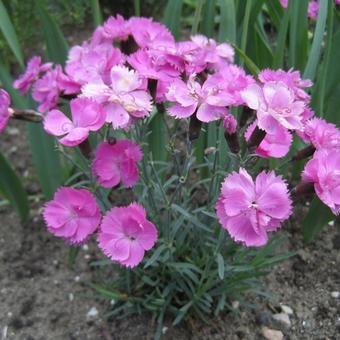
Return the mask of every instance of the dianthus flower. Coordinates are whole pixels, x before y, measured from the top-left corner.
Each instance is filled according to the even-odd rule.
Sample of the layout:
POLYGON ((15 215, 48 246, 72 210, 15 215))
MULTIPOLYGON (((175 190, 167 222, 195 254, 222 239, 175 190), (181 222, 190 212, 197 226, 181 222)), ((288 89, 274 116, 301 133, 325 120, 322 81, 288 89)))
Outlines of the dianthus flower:
POLYGON ((14 81, 13 86, 14 88, 19 89, 21 95, 23 95, 27 93, 33 82, 35 82, 38 78, 41 72, 45 72, 51 69, 53 63, 49 63, 41 64, 41 57, 39 56, 33 56, 28 62, 25 72, 21 75, 20 74, 19 78, 14 81))
POLYGON ((217 215, 221 224, 235 241, 241 242, 247 246, 253 246, 257 247, 265 245, 268 240, 267 232, 276 230, 281 226, 281 222, 289 218, 292 212, 291 200, 288 193, 287 186, 283 179, 272 172, 261 172, 257 177, 255 183, 245 169, 240 168, 239 173, 234 172, 227 176, 222 185, 221 195, 216 205, 217 215))
POLYGON ((306 163, 302 176, 302 180, 305 182, 310 182, 314 184, 314 188, 316 193, 323 203, 330 207, 333 213, 337 215, 340 211, 340 149, 320 149, 314 153, 313 158, 306 163))
POLYGON ((69 146, 74 146, 78 145, 86 139, 87 139, 90 132, 99 130, 105 124, 105 113, 101 105, 90 99, 86 98, 76 98, 70 102, 70 105, 72 117, 72 121, 63 113, 58 110, 53 110, 48 113, 43 122, 45 131, 55 136, 60 137, 59 142, 64 145, 69 146))
POLYGON ((315 1, 313 0, 308 3, 308 17, 314 20, 316 20, 318 16, 319 10, 319 1, 315 1))
POLYGON ((320 118, 315 117, 306 122, 303 132, 299 134, 302 139, 307 143, 311 143, 316 149, 326 148, 324 149, 335 148, 340 148, 340 131, 334 124, 326 122, 326 121, 320 118))
POLYGON ((115 17, 112 16, 107 19, 103 25, 103 29, 102 34, 106 37, 112 40, 116 40, 121 41, 127 40, 129 36, 131 33, 129 21, 126 21, 120 14, 115 17))
POLYGON ((9 94, 4 90, 2 89, 0 89, 0 133, 5 129, 8 123, 10 116, 9 108, 10 104, 11 103, 9 94))
POLYGON ((293 91, 283 82, 268 82, 261 86, 254 84, 249 85, 246 89, 241 92, 241 96, 249 108, 257 111, 258 127, 270 134, 274 134, 281 127, 292 130, 302 130, 304 117, 305 103, 296 99, 293 91))
POLYGON ((95 158, 92 166, 93 172, 96 177, 99 184, 106 188, 112 188, 122 182, 125 187, 131 187, 139 180, 139 171, 136 163, 141 160, 143 156, 140 146, 129 140, 118 140, 116 143, 112 144, 105 142, 101 143, 97 148, 95 158))
MULTIPOLYGON (((292 136, 290 132, 286 129, 282 127, 279 127, 274 134, 266 134, 264 138, 261 142, 257 147, 255 151, 259 156, 266 158, 270 157, 279 158, 286 156, 289 151, 292 141, 292 136)), ((257 125, 256 121, 249 126, 245 132, 245 138, 248 142, 250 138, 257 125)))
POLYGON ((93 99, 102 104, 106 112, 106 122, 111 123, 114 128, 127 128, 135 118, 146 118, 152 110, 152 99, 148 92, 143 89, 143 82, 138 73, 123 66, 114 66, 111 70, 111 84, 107 85, 99 81, 85 85, 82 89, 83 96, 93 99))
POLYGON ((169 115, 178 118, 186 118, 196 113, 197 119, 203 122, 208 122, 223 118, 227 113, 226 104, 223 96, 219 97, 214 96, 216 88, 212 87, 210 82, 205 82, 202 87, 195 79, 194 75, 189 78, 187 83, 179 79, 173 82, 169 87, 166 96, 169 101, 175 103, 175 104, 169 107, 167 111, 169 115))
POLYGON ((43 216, 48 229, 51 233, 58 237, 62 237, 68 242, 72 244, 81 244, 85 242, 90 235, 94 233, 99 225, 101 217, 100 211, 97 205, 96 200, 92 193, 84 189, 76 189, 68 187, 61 187, 55 194, 53 199, 45 204, 43 211, 43 216))
POLYGON ((136 267, 143 259, 145 252, 151 249, 154 245, 157 239, 157 230, 154 224, 147 220, 145 210, 139 203, 133 203, 126 207, 114 207, 105 215, 101 224, 98 237, 99 246, 107 257, 108 256, 113 261, 127 267, 136 267))

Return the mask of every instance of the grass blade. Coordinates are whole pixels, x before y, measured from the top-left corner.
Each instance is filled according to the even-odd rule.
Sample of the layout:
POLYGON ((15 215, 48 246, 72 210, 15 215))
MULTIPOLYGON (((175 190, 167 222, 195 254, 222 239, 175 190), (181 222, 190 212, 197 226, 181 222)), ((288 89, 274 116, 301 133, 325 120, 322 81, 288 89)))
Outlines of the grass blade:
POLYGON ((168 0, 167 5, 165 9, 163 18, 163 22, 170 30, 176 39, 177 39, 180 31, 182 10, 183 0, 168 0))
POLYGON ((99 2, 99 0, 91 0, 91 5, 93 21, 95 27, 99 26, 101 25, 103 21, 102 14, 99 2))
POLYGON ((236 11, 235 4, 234 0, 219 0, 220 8, 220 21, 218 38, 220 42, 227 41, 234 43, 236 42, 236 11))

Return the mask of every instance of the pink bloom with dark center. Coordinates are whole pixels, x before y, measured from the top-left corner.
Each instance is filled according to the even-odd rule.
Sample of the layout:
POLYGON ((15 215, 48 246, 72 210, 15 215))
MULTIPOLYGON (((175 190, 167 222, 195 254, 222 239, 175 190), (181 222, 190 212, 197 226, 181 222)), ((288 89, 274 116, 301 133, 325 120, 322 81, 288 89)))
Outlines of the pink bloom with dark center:
POLYGON ((10 97, 8 93, 5 90, 1 89, 0 90, 0 133, 3 132, 7 125, 10 117, 9 107, 11 103, 10 97))
POLYGON ((146 251, 150 250, 154 245, 157 239, 157 230, 154 224, 146 219, 146 210, 138 203, 133 203, 126 207, 114 207, 105 215, 101 224, 98 238, 99 246, 106 256, 107 256, 113 261, 130 268, 137 266, 143 259, 146 251))
POLYGON ((76 189, 68 187, 61 187, 55 194, 53 199, 45 204, 43 211, 43 216, 48 229, 51 233, 58 237, 64 238, 69 244, 83 244, 88 239, 90 235, 94 233, 99 225, 101 218, 100 210, 97 205, 96 200, 92 193, 84 189, 76 189))
POLYGON ((310 182, 314 184, 314 188, 316 193, 323 203, 330 207, 333 213, 337 215, 340 211, 340 149, 320 149, 314 153, 313 158, 306 163, 302 176, 302 180, 305 182, 310 182))
POLYGON ((213 96, 214 90, 210 83, 204 83, 202 87, 195 79, 194 75, 189 78, 187 83, 179 79, 173 82, 169 87, 166 96, 169 101, 174 103, 176 103, 169 107, 167 111, 169 115, 177 118, 186 118, 196 113, 197 119, 203 122, 209 122, 223 118, 227 113, 224 100, 212 100, 211 104, 209 96, 213 96))
POLYGON ((25 71, 18 79, 14 81, 13 86, 14 88, 19 89, 21 95, 23 95, 27 93, 31 86, 33 82, 37 80, 41 72, 45 72, 51 69, 53 63, 49 63, 41 64, 41 57, 39 56, 33 56, 28 62, 27 67, 25 71))
POLYGON ((137 162, 141 160, 143 156, 141 148, 133 142, 129 140, 118 140, 116 143, 112 144, 105 142, 101 143, 97 148, 95 158, 92 167, 93 172, 96 177, 99 184, 106 188, 112 188, 122 182, 125 187, 131 187, 139 180, 139 172, 137 162))
MULTIPOLYGON (((279 158, 286 156, 288 154, 290 147, 292 143, 292 136, 290 132, 286 129, 282 127, 279 127, 274 134, 269 134, 267 133, 265 137, 256 149, 256 154, 262 157, 266 158, 270 157, 279 158)), ((245 137, 246 141, 248 141, 256 127, 257 123, 256 121, 249 126, 245 132, 245 137)))
POLYGON ((138 73, 123 66, 114 66, 111 70, 111 84, 107 85, 100 81, 87 84, 82 89, 83 96, 94 99, 105 107, 106 115, 106 122, 111 123, 114 128, 127 128, 132 123, 133 119, 147 117, 152 110, 152 99, 148 92, 143 89, 143 82, 138 73))
POLYGON ((101 105, 91 99, 85 98, 76 98, 70 102, 71 113, 72 115, 72 121, 65 114, 58 110, 53 110, 48 113, 43 122, 45 131, 50 134, 55 136, 60 137, 59 142, 64 145, 72 147, 78 145, 86 139, 88 138, 90 131, 97 131, 105 124, 105 112, 101 105))
POLYGON ((258 127, 270 134, 275 134, 277 130, 281 127, 291 130, 303 130, 303 115, 305 108, 305 102, 296 99, 293 91, 283 82, 268 82, 261 86, 255 84, 249 85, 246 89, 241 92, 241 96, 249 108, 257 111, 258 127))
POLYGON ((235 241, 240 242, 248 246, 260 247, 266 244, 268 240, 267 232, 277 230, 281 225, 284 220, 288 219, 292 212, 292 204, 285 181, 280 176, 276 176, 274 172, 261 172, 257 177, 255 183, 245 169, 240 168, 239 173, 234 172, 227 176, 222 185, 221 195, 216 205, 217 216, 224 229, 228 231, 230 235, 235 241))
POLYGON ((324 149, 336 148, 340 148, 340 131, 334 124, 326 122, 326 121, 320 118, 316 117, 306 122, 303 133, 299 134, 302 139, 307 143, 311 143, 316 149, 326 148, 324 149))

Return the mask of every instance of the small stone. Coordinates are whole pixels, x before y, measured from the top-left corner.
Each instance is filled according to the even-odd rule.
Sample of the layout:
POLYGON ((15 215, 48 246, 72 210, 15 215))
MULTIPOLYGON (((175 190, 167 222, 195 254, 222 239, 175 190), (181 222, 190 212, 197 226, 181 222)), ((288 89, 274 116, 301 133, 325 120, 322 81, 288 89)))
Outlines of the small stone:
POLYGON ((88 260, 92 257, 88 254, 87 254, 83 257, 87 260, 88 260))
POLYGON ((238 309, 240 305, 239 301, 233 301, 232 304, 232 308, 234 309, 238 309))
POLYGON ((59 260, 53 260, 53 265, 57 266, 59 262, 57 261, 59 260))
POLYGON ((7 315, 10 319, 13 315, 12 312, 8 312, 7 315))
POLYGON ((164 326, 162 329, 162 333, 163 335, 166 334, 167 330, 168 332, 168 327, 164 326))
POLYGON ((339 298, 340 294, 340 292, 336 291, 332 291, 334 292, 331 292, 331 296, 334 298, 339 298))
POLYGON ((87 320, 91 320, 95 319, 98 315, 98 309, 97 311, 96 307, 91 307, 91 308, 88 312, 86 316, 87 320))
POLYGON ((113 299, 111 299, 110 302, 110 303, 112 306, 117 302, 113 299))
POLYGON ((82 248, 84 251, 88 251, 89 249, 88 245, 86 244, 85 243, 82 247, 82 248))
POLYGON ((332 221, 328 222, 329 227, 330 226, 334 226, 335 222, 333 219, 332 221))
POLYGON ((19 129, 14 127, 8 127, 6 131, 6 133, 12 136, 18 135, 19 133, 19 129))
POLYGON ((75 282, 79 282, 80 281, 80 277, 78 276, 77 276, 74 278, 75 282))
POLYGON ((273 319, 279 322, 283 325, 289 328, 291 327, 291 322, 288 314, 282 313, 278 313, 273 315, 273 319))
POLYGON ((292 308, 286 305, 281 305, 281 309, 283 313, 290 315, 294 315, 292 314, 294 313, 292 308))
POLYGON ((269 327, 262 327, 261 331, 263 336, 268 340, 282 340, 283 338, 283 333, 281 331, 268 328, 269 327))
POLYGON ((69 293, 69 301, 73 302, 72 301, 74 300, 74 296, 73 293, 69 293))

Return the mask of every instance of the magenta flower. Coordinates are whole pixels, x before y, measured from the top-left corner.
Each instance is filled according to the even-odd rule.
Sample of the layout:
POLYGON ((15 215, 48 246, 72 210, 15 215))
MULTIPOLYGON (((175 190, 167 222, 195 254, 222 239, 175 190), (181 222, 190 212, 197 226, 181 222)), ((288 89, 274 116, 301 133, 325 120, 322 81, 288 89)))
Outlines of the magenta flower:
POLYGON ((335 148, 340 148, 340 130, 333 124, 329 123, 324 120, 320 118, 314 118, 306 122, 303 133, 299 134, 302 139, 307 143, 311 143, 316 149, 326 148, 324 149, 335 148))
POLYGON ((62 237, 68 242, 72 244, 81 244, 85 242, 91 234, 95 232, 100 222, 101 218, 100 210, 97 205, 96 200, 92 193, 84 189, 76 189, 68 187, 61 187, 55 194, 53 200, 47 202, 43 210, 43 216, 48 229, 51 233, 58 237, 62 237))
POLYGON ((102 32, 104 36, 112 40, 116 40, 121 41, 127 40, 131 32, 129 22, 124 19, 121 15, 117 15, 116 17, 112 17, 112 16, 107 19, 103 26, 103 32, 102 32))
POLYGON ((7 125, 10 118, 9 105, 10 107, 11 102, 9 94, 4 90, 2 89, 0 89, 0 133, 3 132, 7 125))
POLYGON ((281 222, 289 218, 292 212, 292 203, 288 193, 286 182, 280 176, 276 176, 274 172, 267 173, 263 171, 257 177, 255 183, 245 169, 240 168, 239 173, 234 172, 227 176, 222 185, 221 195, 216 205, 217 215, 221 224, 235 241, 241 242, 248 246, 260 247, 266 244, 268 240, 267 232, 276 230, 281 227, 281 222))
MULTIPOLYGON (((288 154, 290 147, 292 143, 292 136, 290 132, 286 129, 282 127, 279 127, 274 134, 269 134, 267 133, 265 137, 255 150, 256 154, 262 157, 266 158, 270 157, 279 158, 286 156, 288 154)), ((256 120, 249 126, 245 132, 245 138, 247 142, 249 140, 257 124, 256 120)))
POLYGON ((287 8, 288 6, 288 1, 290 0, 279 0, 282 7, 287 8))
POLYGON ((98 182, 105 188, 112 188, 122 182, 125 187, 131 187, 139 180, 139 171, 136 163, 141 160, 143 156, 142 151, 138 145, 129 140, 119 140, 114 144, 110 144, 106 142, 101 143, 97 148, 95 158, 92 166, 93 172, 96 177, 98 182))
POLYGON ((45 131, 54 136, 60 137, 59 142, 64 145, 72 147, 78 145, 86 139, 87 139, 90 132, 99 130, 105 124, 105 113, 101 105, 90 99, 86 98, 76 98, 70 102, 70 106, 72 115, 72 121, 63 113, 58 110, 53 110, 48 113, 44 120, 44 127, 45 131))
POLYGON ((151 249, 154 245, 157 239, 157 230, 154 224, 147 220, 145 209, 137 203, 133 203, 126 207, 114 207, 105 215, 101 224, 98 238, 99 246, 105 254, 115 262, 127 267, 136 267, 143 259, 145 252, 151 249))
POLYGON ((13 86, 14 88, 19 89, 21 95, 23 95, 27 93, 33 82, 34 82, 38 79, 39 75, 41 72, 45 72, 51 69, 53 63, 49 63, 41 64, 41 57, 39 56, 33 56, 28 62, 27 67, 25 71, 18 79, 14 81, 13 86))
POLYGON ((308 7, 308 17, 314 20, 316 20, 318 16, 319 10, 319 2, 314 0, 313 0, 309 2, 308 7))
POLYGON ((99 81, 85 85, 82 90, 84 96, 95 100, 104 106, 106 113, 106 122, 111 123, 114 128, 127 128, 135 118, 146 118, 152 110, 152 99, 148 92, 143 89, 143 81, 136 72, 125 67, 121 66, 114 66, 111 70, 111 84, 109 86, 99 81))
POLYGON ((249 108, 257 111, 258 127, 266 132, 274 135, 281 126, 287 129, 294 130, 303 130, 303 115, 305 108, 305 103, 296 99, 293 91, 283 82, 267 82, 262 87, 256 84, 249 85, 246 89, 241 92, 241 96, 249 108))
POLYGON ((302 174, 302 180, 305 182, 310 182, 314 184, 314 188, 316 193, 323 203, 330 207, 333 213, 337 215, 340 211, 340 153, 339 149, 320 149, 314 153, 313 158, 308 161, 302 174))
POLYGON ((179 79, 173 82, 169 87, 166 96, 169 101, 176 103, 169 107, 167 111, 169 115, 178 118, 186 118, 196 113, 197 119, 203 122, 208 122, 223 118, 227 113, 224 100, 214 100, 210 101, 210 96, 214 96, 209 82, 204 83, 202 87, 196 80, 194 76, 191 76, 187 83, 179 79))

